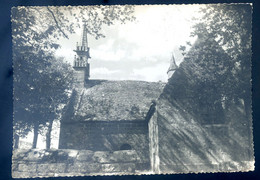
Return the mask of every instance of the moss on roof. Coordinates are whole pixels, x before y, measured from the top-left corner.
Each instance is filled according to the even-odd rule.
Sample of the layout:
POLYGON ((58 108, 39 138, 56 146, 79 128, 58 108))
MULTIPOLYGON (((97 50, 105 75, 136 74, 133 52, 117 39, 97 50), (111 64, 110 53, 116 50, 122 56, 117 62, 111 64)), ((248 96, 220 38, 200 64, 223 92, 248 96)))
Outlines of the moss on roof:
POLYGON ((165 83, 157 82, 133 81, 117 81, 95 80, 89 80, 87 83, 87 87, 82 89, 74 89, 72 96, 64 114, 63 121, 113 121, 130 120, 128 121, 137 120, 145 120, 146 115, 151 105, 152 100, 156 100, 160 95, 164 87, 165 83))

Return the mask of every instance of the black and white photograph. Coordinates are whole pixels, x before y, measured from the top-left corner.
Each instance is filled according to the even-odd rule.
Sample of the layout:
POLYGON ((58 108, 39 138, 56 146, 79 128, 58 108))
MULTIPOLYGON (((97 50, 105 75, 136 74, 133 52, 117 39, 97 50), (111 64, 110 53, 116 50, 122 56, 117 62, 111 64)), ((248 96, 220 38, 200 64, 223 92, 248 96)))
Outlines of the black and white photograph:
POLYGON ((238 4, 143 5, 69 6, 19 6, 11 9, 13 73, 13 135, 12 178, 18 178, 121 175, 176 174, 195 173, 242 172, 254 171, 255 167, 252 115, 251 78, 252 4, 238 4))

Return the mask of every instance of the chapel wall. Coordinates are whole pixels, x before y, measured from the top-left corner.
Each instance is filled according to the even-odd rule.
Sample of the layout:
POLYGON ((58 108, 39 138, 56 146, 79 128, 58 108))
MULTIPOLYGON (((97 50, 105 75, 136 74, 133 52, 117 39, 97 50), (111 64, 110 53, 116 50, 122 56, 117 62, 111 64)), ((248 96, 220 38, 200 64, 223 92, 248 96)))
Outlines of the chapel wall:
MULTIPOLYGON (((157 104, 157 117, 158 131, 159 163, 159 167, 160 173, 166 173, 170 171, 177 173, 187 173, 192 171, 203 172, 207 172, 227 171, 233 171, 244 170, 252 168, 253 160, 249 158, 250 152, 248 144, 251 141, 247 141, 248 135, 242 136, 243 133, 245 134, 248 130, 248 126, 243 126, 240 122, 246 121, 246 117, 241 114, 236 118, 236 122, 237 127, 234 127, 230 124, 213 124, 203 125, 197 117, 192 113, 186 110, 185 106, 182 106, 180 102, 171 103, 166 99, 161 98, 157 104), (245 131, 239 134, 241 127, 245 131)), ((234 108, 225 110, 225 115, 228 117, 233 117, 232 114, 235 113, 239 114, 239 109, 232 109, 234 108)), ((235 121, 234 118, 230 122, 235 121)))
POLYGON ((130 146, 132 150, 136 151, 140 159, 140 162, 137 162, 138 169, 149 169, 150 167, 149 149, 148 130, 148 126, 146 122, 128 122, 95 122, 73 123, 63 123, 62 131, 60 139, 60 143, 59 148, 62 149, 92 150, 93 151, 117 151, 123 149, 128 146, 130 146))

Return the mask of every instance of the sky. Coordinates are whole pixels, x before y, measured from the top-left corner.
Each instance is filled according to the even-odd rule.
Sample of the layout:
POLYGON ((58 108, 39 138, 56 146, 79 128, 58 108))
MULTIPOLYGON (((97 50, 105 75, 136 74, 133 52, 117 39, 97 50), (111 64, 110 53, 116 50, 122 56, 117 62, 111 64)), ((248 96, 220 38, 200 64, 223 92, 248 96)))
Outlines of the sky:
MULTIPOLYGON (((201 5, 151 5, 149 6, 136 6, 134 15, 137 19, 133 22, 128 22, 125 24, 116 23, 112 26, 106 26, 102 29, 102 33, 107 37, 96 40, 94 37, 88 36, 88 41, 90 49, 90 79, 125 80, 138 80, 155 82, 160 81, 167 82, 168 78, 167 73, 173 53, 178 66, 182 62, 183 57, 179 49, 180 45, 185 45, 187 41, 194 42, 196 38, 190 38, 191 27, 195 22, 190 19, 195 16, 199 17, 198 10, 201 5)), ((77 29, 75 34, 70 35, 68 40, 61 38, 58 43, 61 44, 61 48, 56 52, 56 56, 64 57, 66 61, 72 64, 76 53, 73 51, 76 47, 76 43, 80 41, 82 29, 77 29)), ((54 128, 52 132, 52 141, 51 148, 58 148, 59 136, 59 122, 54 121, 54 128)), ((26 138, 21 138, 21 147, 31 147, 33 134, 31 131, 26 138)), ((45 138, 39 133, 37 148, 45 148, 45 138)))
MULTIPOLYGON (((177 65, 179 65, 183 59, 183 57, 179 49, 180 45, 185 45, 187 40, 193 43, 195 39, 190 37, 191 27, 195 22, 190 19, 194 16, 199 17, 197 11, 200 6, 198 5, 151 5, 149 6, 136 6, 134 15, 137 19, 133 22, 128 22, 125 24, 115 23, 115 25, 109 26, 105 26, 102 30, 103 34, 107 37, 96 40, 94 37, 88 36, 88 40, 90 49, 90 79, 126 80, 160 81, 167 82, 167 71, 169 67, 172 54, 174 54, 177 65)), ((74 50, 77 42, 80 42, 80 39, 82 31, 81 29, 77 29, 75 34, 71 35, 68 39, 62 39, 58 42, 61 44, 61 48, 57 50, 56 55, 65 57, 66 61, 72 64, 75 54, 74 50)))

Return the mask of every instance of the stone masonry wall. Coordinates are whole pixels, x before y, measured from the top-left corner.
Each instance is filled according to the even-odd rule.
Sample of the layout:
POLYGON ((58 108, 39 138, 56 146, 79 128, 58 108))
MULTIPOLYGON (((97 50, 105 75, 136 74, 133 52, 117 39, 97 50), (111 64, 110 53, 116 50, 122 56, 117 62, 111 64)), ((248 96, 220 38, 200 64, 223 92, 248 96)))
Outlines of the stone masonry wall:
POLYGON ((126 150, 110 152, 105 151, 101 151, 79 150, 63 149, 55 150, 27 149, 17 149, 13 151, 12 176, 14 178, 23 178, 36 177, 59 176, 78 176, 95 175, 126 174, 131 174, 135 173, 136 167, 136 162, 139 162, 140 160, 135 150, 126 150))
POLYGON ((119 151, 123 145, 128 144, 131 148, 129 149, 135 150, 141 160, 138 166, 138 170, 146 170, 150 169, 149 147, 148 132, 148 126, 146 122, 142 122, 138 123, 134 122, 86 122, 82 123, 63 123, 61 129, 59 145, 59 149, 75 149, 80 150, 103 151, 119 151))
POLYGON ((219 172, 223 171, 228 172, 254 170, 254 160, 250 158, 254 156, 249 156, 250 146, 246 146, 247 141, 238 135, 238 129, 231 130, 234 128, 228 125, 228 124, 205 126, 198 123, 193 115, 186 111, 185 108, 178 107, 179 103, 171 104, 166 100, 161 99, 159 103, 157 103, 158 107, 157 116, 158 131, 159 163, 159 169, 160 173, 166 173, 170 172, 175 173, 202 172, 219 172), (230 137, 230 132, 233 132, 230 137))
POLYGON ((84 87, 85 75, 85 69, 79 69, 81 70, 74 71, 73 77, 74 81, 74 86, 79 88, 83 88, 84 87))

